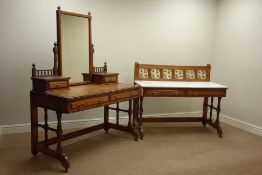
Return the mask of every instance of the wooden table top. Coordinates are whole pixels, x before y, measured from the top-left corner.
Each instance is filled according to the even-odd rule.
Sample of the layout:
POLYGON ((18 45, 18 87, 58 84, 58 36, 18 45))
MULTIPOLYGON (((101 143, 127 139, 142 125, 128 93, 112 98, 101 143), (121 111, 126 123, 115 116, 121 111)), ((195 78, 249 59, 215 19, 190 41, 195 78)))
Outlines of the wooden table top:
POLYGON ((68 89, 53 91, 48 91, 44 93, 47 95, 70 99, 87 97, 92 96, 104 94, 118 92, 118 91, 133 90, 131 89, 135 90, 139 89, 139 86, 132 85, 119 83, 114 83, 116 84, 92 84, 76 86, 72 86, 68 89))
POLYGON ((70 77, 56 76, 44 76, 42 77, 31 77, 31 79, 40 80, 42 80, 48 82, 60 80, 60 81, 65 80, 71 79, 70 78, 70 77))

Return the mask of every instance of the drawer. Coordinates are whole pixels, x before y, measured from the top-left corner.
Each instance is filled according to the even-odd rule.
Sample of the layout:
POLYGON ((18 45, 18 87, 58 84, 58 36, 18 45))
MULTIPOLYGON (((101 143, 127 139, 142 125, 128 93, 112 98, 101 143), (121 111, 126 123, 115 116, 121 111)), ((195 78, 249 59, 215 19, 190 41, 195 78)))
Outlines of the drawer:
POLYGON ((65 88, 69 87, 69 85, 68 81, 58 81, 56 82, 49 82, 48 85, 50 89, 54 89, 65 88))
POLYGON ((111 95, 111 99, 112 101, 126 99, 137 96, 139 95, 139 91, 131 91, 133 92, 119 93, 120 94, 111 95))
POLYGON ((33 82, 33 88, 35 91, 42 92, 48 91, 50 90, 61 89, 65 88, 63 89, 69 88, 69 81, 70 77, 54 76, 47 76, 43 77, 33 77, 31 78, 33 82))
POLYGON ((102 96, 104 97, 100 97, 88 99, 80 101, 74 102, 71 103, 71 109, 79 109, 88 107, 93 106, 100 104, 107 103, 109 100, 108 96, 102 96))
POLYGON ((174 96, 184 96, 185 94, 185 90, 167 90, 163 89, 159 90, 148 89, 144 89, 144 96, 161 96, 165 97, 174 96))
POLYGON ((101 84, 106 83, 114 83, 118 82, 118 73, 109 73, 99 72, 101 73, 96 73, 92 74, 92 79, 93 83, 101 84))
POLYGON ((117 76, 111 76, 109 77, 105 77, 104 80, 105 83, 113 82, 117 82, 117 76))
POLYGON ((188 90, 187 95, 190 96, 226 96, 226 91, 224 90, 188 90))

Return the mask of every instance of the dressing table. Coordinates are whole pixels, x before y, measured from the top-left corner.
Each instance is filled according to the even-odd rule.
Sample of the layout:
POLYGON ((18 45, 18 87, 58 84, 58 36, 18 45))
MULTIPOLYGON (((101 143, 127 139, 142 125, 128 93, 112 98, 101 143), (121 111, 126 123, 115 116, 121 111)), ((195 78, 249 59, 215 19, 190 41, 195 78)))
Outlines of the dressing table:
POLYGON ((93 67, 93 55, 94 51, 92 42, 91 27, 91 22, 92 18, 90 13, 87 15, 63 11, 59 8, 56 13, 57 15, 57 38, 58 44, 55 43, 53 51, 54 53, 54 65, 52 69, 38 70, 33 63, 32 74, 33 89, 30 92, 31 128, 31 152, 35 157, 39 152, 59 160, 66 172, 70 166, 68 158, 64 152, 62 145, 63 141, 77 137, 98 130, 103 129, 107 132, 111 128, 130 133, 136 140, 139 136, 139 126, 138 119, 139 107, 140 87, 135 85, 129 85, 118 83, 118 73, 108 73, 106 64, 100 67, 93 67), (98 107, 104 107, 104 122, 100 124, 72 132, 64 134, 62 127, 62 114, 68 114, 98 107), (56 111, 57 120, 57 128, 52 128, 48 122, 48 110, 56 111), (128 113, 128 124, 125 126, 119 124, 119 112, 124 112, 128 113), (116 110, 116 123, 109 122, 109 110, 116 110), (38 122, 38 108, 44 109, 44 123, 38 122), (120 109, 119 102, 128 101, 128 109, 120 109), (44 129, 44 138, 41 142, 38 135, 40 127, 44 129), (55 137, 49 138, 49 130, 56 133, 55 137), (56 150, 49 147, 56 143, 56 150), (111 104, 116 104, 116 107, 110 107, 111 104))
POLYGON ((143 64, 135 63, 134 72, 134 83, 141 86, 142 92, 140 99, 140 126, 141 138, 143 138, 143 131, 142 124, 146 122, 201 122, 205 126, 207 124, 216 129, 219 137, 222 137, 222 129, 220 123, 219 116, 220 118, 221 105, 220 105, 222 97, 226 97, 227 86, 226 86, 210 82, 211 65, 203 66, 185 66, 165 65, 161 65, 143 64), (202 117, 145 117, 147 118, 142 117, 143 111, 143 101, 144 97, 199 97, 204 99, 203 106, 203 110, 202 117), (214 106, 214 98, 217 98, 217 107, 214 106), (213 118, 213 110, 217 111, 216 112, 216 116, 213 118), (208 116, 208 107, 210 108, 209 115, 209 119, 208 116), (210 104, 208 103, 210 98, 210 104))

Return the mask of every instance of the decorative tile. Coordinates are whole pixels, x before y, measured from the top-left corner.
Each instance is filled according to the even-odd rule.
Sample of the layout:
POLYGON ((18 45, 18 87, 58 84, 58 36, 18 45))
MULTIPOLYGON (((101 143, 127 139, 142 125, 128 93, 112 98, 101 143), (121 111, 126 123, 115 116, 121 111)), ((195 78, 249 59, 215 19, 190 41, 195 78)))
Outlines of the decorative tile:
POLYGON ((160 70, 158 69, 151 69, 151 78, 154 79, 159 79, 160 77, 160 70))
POLYGON ((197 78, 200 80, 205 80, 207 77, 206 70, 197 70, 197 78))
POLYGON ((170 69, 163 69, 163 79, 171 79, 172 77, 172 70, 170 69))
POLYGON ((186 70, 186 79, 191 80, 195 79, 195 71, 193 70, 186 70))
POLYGON ((148 77, 148 69, 140 68, 139 71, 139 78, 143 79, 147 79, 148 77))
POLYGON ((181 69, 175 69, 174 76, 175 74, 175 79, 182 80, 183 78, 183 70, 181 69))

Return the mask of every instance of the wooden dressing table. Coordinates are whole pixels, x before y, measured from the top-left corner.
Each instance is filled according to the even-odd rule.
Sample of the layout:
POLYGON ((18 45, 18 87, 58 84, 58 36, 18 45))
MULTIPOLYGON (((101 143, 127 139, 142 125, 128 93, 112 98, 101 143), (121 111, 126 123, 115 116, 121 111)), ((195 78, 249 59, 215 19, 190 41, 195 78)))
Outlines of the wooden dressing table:
MULTIPOLYGON (((91 39, 91 14, 85 15, 62 11, 57 9, 58 47, 55 43, 54 51, 54 68, 45 70, 38 70, 33 64, 32 73, 33 88, 30 93, 31 121, 31 151, 34 156, 39 152, 59 160, 67 172, 70 165, 68 158, 63 151, 62 142, 66 140, 80 136, 98 130, 103 129, 107 132, 111 128, 130 133, 136 140, 139 136, 138 113, 139 108, 140 88, 139 86, 118 83, 117 78, 118 74, 108 74, 106 64, 102 67, 93 67, 93 55, 94 51, 91 39), (63 134, 62 123, 62 114, 67 112, 67 114, 98 107, 104 107, 104 122, 100 124, 69 133, 63 134), (68 39, 64 32, 69 28, 62 27, 69 27, 76 33, 75 27, 79 24, 80 28, 83 23, 85 27, 76 31, 88 31, 86 35, 88 48, 84 48, 76 52, 68 47, 71 43, 65 43, 68 39), (48 110, 52 110, 56 112, 57 118, 57 128, 51 128, 48 123, 48 110), (128 121, 127 126, 119 125, 119 112, 128 112, 128 121), (109 123, 109 110, 116 110, 116 123, 109 123), (44 123, 38 123, 38 108, 44 108, 44 123), (83 67, 80 65, 72 72, 73 67, 75 63, 73 64, 70 56, 74 56, 74 61, 81 61, 80 64, 84 64, 85 60, 87 64, 83 67), (39 127, 44 129, 44 140, 39 141, 38 132, 39 127), (73 74, 77 80, 84 79, 84 82, 75 82, 69 77, 63 77, 69 75, 67 71, 73 74), (119 103, 127 101, 129 105, 128 109, 120 109, 119 103), (56 132, 56 137, 48 138, 48 131, 56 132), (81 52, 87 57, 77 59, 80 55, 75 55, 81 52), (54 144, 57 145, 55 151, 49 147, 54 144), (111 104, 116 104, 116 107, 110 107, 111 104), (85 72, 89 69, 88 73, 85 72), (67 26, 73 24, 73 26, 67 26), (87 51, 89 53, 83 53, 87 51)), ((82 43, 77 40, 73 41, 71 37, 70 42, 80 45, 76 48, 81 49, 82 43)), ((74 39, 78 37, 74 32, 74 39)), ((84 38, 81 33, 80 38, 84 38)))
POLYGON ((219 137, 222 137, 222 130, 219 118, 221 109, 220 104, 222 97, 225 97, 227 88, 226 86, 210 82, 210 75, 211 67, 210 65, 204 66, 185 66, 163 65, 157 65, 143 64, 135 63, 134 74, 135 85, 136 84, 142 87, 142 92, 140 102, 140 118, 141 138, 143 138, 143 133, 142 124, 146 122, 201 122, 205 126, 207 124, 216 129, 219 137), (144 118, 142 117, 143 109, 143 97, 200 97, 204 98, 203 107, 203 112, 202 117, 148 117, 144 118), (217 107, 214 106, 214 98, 218 98, 217 107), (217 118, 213 119, 213 110, 216 110, 216 117, 217 118), (208 107, 210 107, 209 118, 208 118, 208 107), (209 98, 211 99, 209 105, 209 98))

